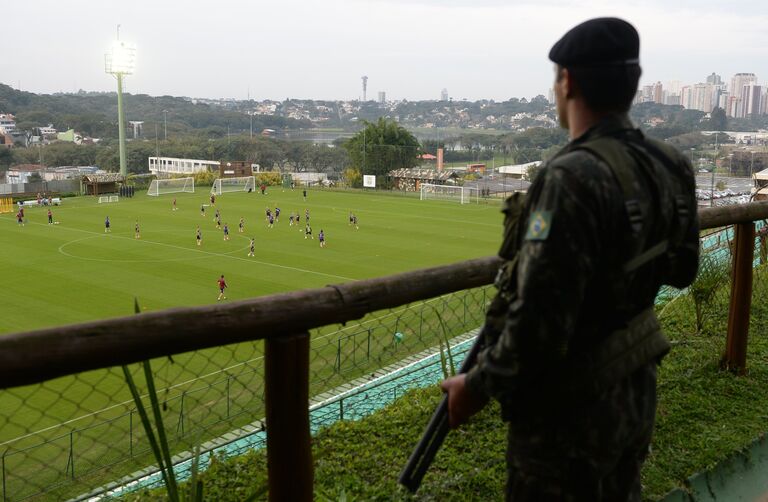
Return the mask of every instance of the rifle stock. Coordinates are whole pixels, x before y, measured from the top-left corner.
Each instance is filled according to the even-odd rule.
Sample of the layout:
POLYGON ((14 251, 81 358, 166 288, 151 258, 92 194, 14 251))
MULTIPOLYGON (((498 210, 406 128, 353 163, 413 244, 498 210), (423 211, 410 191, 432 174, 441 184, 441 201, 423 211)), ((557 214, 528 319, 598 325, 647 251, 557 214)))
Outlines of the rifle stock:
MULTIPOLYGON (((420 440, 414 449, 400 475, 398 481, 412 493, 417 491, 423 479, 437 452, 440 448, 449 430, 448 419, 448 403, 447 395, 442 397, 441 401, 432 416, 420 440)), ((466 373, 475 363, 478 353, 482 347, 485 327, 481 331, 471 349, 462 363, 459 373, 466 373)))

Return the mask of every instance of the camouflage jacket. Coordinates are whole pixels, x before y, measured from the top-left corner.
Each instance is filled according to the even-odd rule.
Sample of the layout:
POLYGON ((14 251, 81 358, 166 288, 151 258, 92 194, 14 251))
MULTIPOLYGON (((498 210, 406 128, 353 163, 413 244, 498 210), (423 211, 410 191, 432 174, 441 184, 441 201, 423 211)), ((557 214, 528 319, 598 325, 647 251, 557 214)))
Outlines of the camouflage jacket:
MULTIPOLYGON (((513 291, 508 303, 495 302, 488 314, 487 323, 497 327, 490 330, 476 366, 467 374, 467 386, 474 393, 496 398, 501 402, 504 418, 513 422, 511 444, 516 424, 521 431, 528 428, 524 424, 556 424, 578 434, 575 417, 568 417, 569 405, 561 410, 549 406, 551 415, 541 416, 537 403, 548 400, 556 404, 562 397, 558 392, 558 370, 572 354, 596 344, 640 312, 652 306, 661 284, 685 287, 694 279, 698 266, 698 221, 695 210, 682 229, 674 229, 675 199, 681 197, 695 209, 695 182, 691 165, 682 154, 662 143, 652 143, 672 160, 676 173, 654 156, 635 152, 636 163, 630 167, 642 215, 640 232, 633 232, 628 219, 625 196, 610 167, 602 160, 579 146, 602 137, 618 137, 624 143, 630 137, 641 145, 651 141, 634 128, 626 116, 610 116, 571 142, 544 166, 529 189, 517 231, 517 267, 501 288, 513 291), (673 231, 678 232, 677 244, 664 257, 652 260, 630 274, 624 273, 623 266, 640 252, 669 237, 673 231)), ((607 425, 619 418, 606 416, 607 425)), ((608 390, 606 395, 621 396, 608 390)))

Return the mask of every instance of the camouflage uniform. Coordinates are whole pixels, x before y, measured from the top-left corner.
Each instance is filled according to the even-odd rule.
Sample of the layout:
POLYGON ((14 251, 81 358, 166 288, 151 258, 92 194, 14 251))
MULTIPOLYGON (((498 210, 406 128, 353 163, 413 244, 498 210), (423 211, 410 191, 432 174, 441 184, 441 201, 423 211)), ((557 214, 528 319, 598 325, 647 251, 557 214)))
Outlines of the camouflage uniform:
POLYGON ((509 422, 507 499, 512 500, 640 500, 639 470, 649 446, 656 408, 656 365, 663 353, 639 362, 632 372, 601 386, 581 385, 579 372, 592 363, 585 354, 622 328, 640 312, 652 312, 653 302, 662 283, 684 288, 696 277, 699 246, 693 171, 685 157, 663 143, 651 142, 672 161, 667 164, 644 151, 649 142, 624 115, 608 117, 568 145, 544 166, 529 190, 515 235, 505 235, 505 246, 512 242, 517 252, 516 262, 497 283, 500 293, 487 314, 486 346, 479 356, 477 365, 467 374, 466 385, 473 393, 498 399, 502 405, 502 418, 509 422), (630 226, 626 197, 609 164, 583 147, 598 138, 617 138, 616 148, 631 150, 635 161, 629 168, 642 219, 630 226), (660 241, 670 240, 670 249, 627 274, 624 268, 628 261, 660 241), (675 216, 681 203, 692 209, 692 215, 682 222, 675 216), (629 138, 641 149, 629 148, 629 138), (577 358, 589 361, 580 367, 577 358))

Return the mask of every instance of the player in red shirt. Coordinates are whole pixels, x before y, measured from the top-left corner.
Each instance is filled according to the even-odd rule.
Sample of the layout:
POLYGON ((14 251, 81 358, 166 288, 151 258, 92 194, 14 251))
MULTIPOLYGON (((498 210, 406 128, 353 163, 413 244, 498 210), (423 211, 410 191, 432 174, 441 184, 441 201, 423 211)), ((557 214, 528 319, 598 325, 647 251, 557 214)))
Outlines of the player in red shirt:
POLYGON ((217 299, 217 301, 223 299, 221 298, 226 299, 224 292, 227 287, 227 286, 223 273, 218 280, 218 286, 220 290, 220 293, 217 299))

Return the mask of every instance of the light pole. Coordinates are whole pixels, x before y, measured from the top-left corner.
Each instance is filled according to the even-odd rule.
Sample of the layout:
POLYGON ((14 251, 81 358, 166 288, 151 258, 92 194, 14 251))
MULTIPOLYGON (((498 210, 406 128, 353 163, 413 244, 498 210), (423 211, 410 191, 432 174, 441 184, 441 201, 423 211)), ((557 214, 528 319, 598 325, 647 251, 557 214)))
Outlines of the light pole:
POLYGON ((690 148, 691 154, 691 165, 695 170, 694 161, 694 154, 695 148, 691 147, 693 148, 690 148))
POLYGON ((164 141, 168 142, 167 141, 167 116, 168 110, 163 109, 164 119, 164 141))
POLYGON ((728 155, 729 161, 729 176, 732 176, 732 161, 734 154, 732 153, 728 155))
POLYGON ((136 51, 135 44, 131 44, 119 40, 119 31, 120 25, 117 25, 117 32, 118 39, 113 43, 111 49, 105 56, 105 72, 116 77, 117 81, 119 141, 120 171, 121 175, 127 176, 125 137, 125 121, 122 94, 122 81, 124 75, 131 75, 135 69, 136 51))

